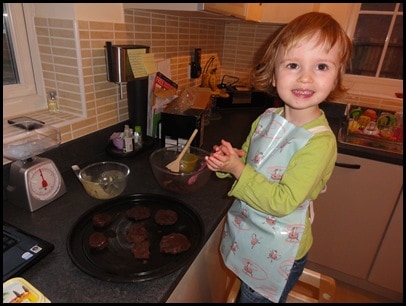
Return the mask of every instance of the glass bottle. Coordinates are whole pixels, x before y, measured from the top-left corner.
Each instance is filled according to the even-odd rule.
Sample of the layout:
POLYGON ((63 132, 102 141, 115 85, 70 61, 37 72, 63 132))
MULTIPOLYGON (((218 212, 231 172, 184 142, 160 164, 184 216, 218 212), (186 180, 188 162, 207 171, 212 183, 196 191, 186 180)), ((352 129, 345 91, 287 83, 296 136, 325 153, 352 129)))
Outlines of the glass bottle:
POLYGON ((142 131, 141 126, 137 125, 134 129, 134 142, 137 147, 142 147, 142 131))
POLYGON ((59 103, 56 91, 52 91, 48 92, 47 100, 48 104, 48 109, 50 112, 57 113, 59 112, 59 103))

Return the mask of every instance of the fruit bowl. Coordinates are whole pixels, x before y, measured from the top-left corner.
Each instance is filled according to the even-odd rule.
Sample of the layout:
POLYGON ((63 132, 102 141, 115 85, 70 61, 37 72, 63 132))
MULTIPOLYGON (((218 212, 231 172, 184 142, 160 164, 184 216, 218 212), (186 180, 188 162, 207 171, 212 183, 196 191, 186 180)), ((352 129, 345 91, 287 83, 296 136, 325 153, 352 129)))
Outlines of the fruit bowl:
POLYGON ((124 164, 116 162, 105 161, 91 164, 80 170, 78 174, 78 177, 80 181, 89 195, 97 199, 111 199, 121 194, 124 190, 127 184, 128 177, 130 173, 130 170, 128 166, 124 164))
POLYGON ((188 151, 182 159, 180 165, 180 172, 173 172, 166 168, 166 165, 174 160, 182 150, 183 146, 170 146, 164 148, 158 149, 151 153, 149 160, 155 179, 162 188, 172 192, 181 194, 195 192, 204 186, 208 181, 210 177, 211 171, 207 168, 205 159, 204 157, 209 155, 210 153, 198 147, 190 147, 188 151))

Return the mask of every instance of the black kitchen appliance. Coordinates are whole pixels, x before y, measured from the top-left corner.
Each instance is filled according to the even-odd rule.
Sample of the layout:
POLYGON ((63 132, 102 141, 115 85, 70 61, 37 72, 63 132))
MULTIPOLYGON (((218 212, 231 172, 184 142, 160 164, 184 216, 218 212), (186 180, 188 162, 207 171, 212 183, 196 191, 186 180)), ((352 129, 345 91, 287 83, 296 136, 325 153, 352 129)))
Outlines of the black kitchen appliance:
POLYGON ((232 108, 262 108, 275 107, 279 106, 278 99, 264 92, 257 91, 247 87, 243 86, 226 86, 226 92, 230 95, 227 98, 219 97, 216 98, 215 108, 221 109, 232 108))
POLYGON ((173 145, 181 145, 186 143, 188 139, 195 129, 199 130, 191 145, 195 147, 202 147, 203 142, 205 119, 204 115, 206 110, 190 108, 181 113, 173 113, 164 110, 161 114, 160 127, 160 131, 161 147, 173 145))
POLYGON ((138 125, 141 126, 143 140, 145 143, 149 139, 146 135, 147 127, 148 93, 148 76, 135 78, 130 62, 128 51, 134 49, 144 49, 145 53, 149 53, 149 46, 139 45, 112 45, 111 42, 106 42, 105 49, 105 55, 107 70, 107 77, 108 81, 116 83, 120 86, 120 96, 122 99, 122 85, 127 84, 127 96, 130 127, 133 128, 138 125))
POLYGON ((191 64, 191 78, 199 78, 202 72, 201 63, 201 48, 196 48, 194 52, 194 60, 191 64))

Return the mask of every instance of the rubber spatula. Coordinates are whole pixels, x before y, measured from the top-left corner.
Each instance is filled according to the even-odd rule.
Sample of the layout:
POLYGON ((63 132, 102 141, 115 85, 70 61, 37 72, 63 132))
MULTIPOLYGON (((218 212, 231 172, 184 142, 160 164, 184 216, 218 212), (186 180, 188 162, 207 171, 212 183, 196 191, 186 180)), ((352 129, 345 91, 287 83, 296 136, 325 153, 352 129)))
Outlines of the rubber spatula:
POLYGON ((189 148, 191 143, 195 137, 198 131, 199 130, 195 129, 187 142, 181 152, 174 161, 173 161, 166 165, 166 168, 173 172, 179 172, 180 170, 180 162, 186 152, 189 148))

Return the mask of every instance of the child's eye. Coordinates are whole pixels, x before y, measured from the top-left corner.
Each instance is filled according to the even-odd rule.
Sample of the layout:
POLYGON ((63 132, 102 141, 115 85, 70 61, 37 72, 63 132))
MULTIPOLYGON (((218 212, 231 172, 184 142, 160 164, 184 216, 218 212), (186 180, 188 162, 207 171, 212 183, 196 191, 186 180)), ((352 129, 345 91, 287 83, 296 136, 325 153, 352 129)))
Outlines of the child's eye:
POLYGON ((298 64, 294 63, 290 63, 285 66, 289 69, 296 69, 300 66, 298 64))
POLYGON ((317 66, 317 70, 319 70, 323 71, 328 70, 328 66, 325 64, 318 64, 317 66))

